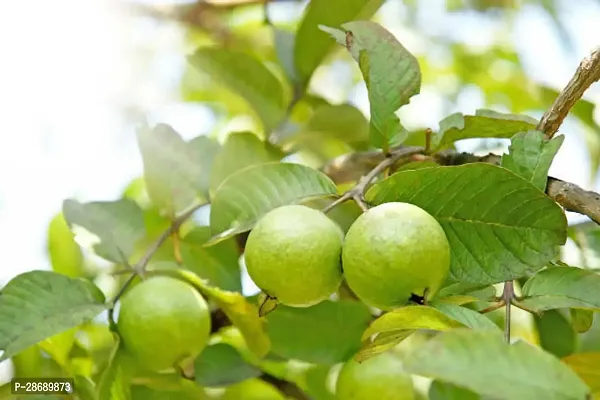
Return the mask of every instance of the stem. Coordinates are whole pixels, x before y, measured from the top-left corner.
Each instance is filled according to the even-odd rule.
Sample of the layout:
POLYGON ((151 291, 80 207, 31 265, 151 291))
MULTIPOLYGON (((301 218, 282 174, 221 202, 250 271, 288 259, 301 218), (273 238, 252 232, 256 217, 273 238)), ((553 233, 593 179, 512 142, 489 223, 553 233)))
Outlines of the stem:
POLYGON ((505 305, 504 337, 506 342, 510 344, 511 336, 511 305, 515 298, 514 285, 514 281, 505 281, 502 296, 502 301, 505 305))

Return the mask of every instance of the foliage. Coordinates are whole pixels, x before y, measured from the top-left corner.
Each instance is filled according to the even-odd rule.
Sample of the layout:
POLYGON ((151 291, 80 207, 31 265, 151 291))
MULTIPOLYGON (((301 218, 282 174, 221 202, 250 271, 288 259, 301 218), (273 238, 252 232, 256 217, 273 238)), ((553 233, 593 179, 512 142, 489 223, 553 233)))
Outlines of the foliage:
MULTIPOLYGON (((437 128, 408 132, 398 113, 432 81, 448 73, 410 51, 401 34, 395 35, 378 22, 385 2, 374 0, 312 0, 293 30, 271 24, 246 32, 242 28, 226 41, 211 36, 189 56, 183 91, 185 99, 209 104, 224 123, 240 115, 251 115, 253 129, 203 135, 186 141, 171 125, 142 123, 136 133, 144 172, 117 200, 88 202, 67 199, 48 227, 48 250, 52 271, 35 270, 15 277, 0 291, 0 347, 3 359, 12 359, 16 377, 74 377, 79 400, 169 398, 222 399, 285 398, 332 400, 337 367, 352 360, 363 361, 387 353, 400 359, 405 373, 430 379, 428 391, 416 386, 406 398, 455 399, 586 399, 588 395, 600 396, 600 347, 581 343, 600 343, 597 314, 600 309, 600 275, 593 259, 599 247, 597 227, 568 226, 565 210, 545 194, 549 169, 565 137, 547 138, 530 115, 552 101, 557 92, 542 86, 531 89, 514 52, 493 47, 484 58, 459 44, 445 44, 453 51, 453 75, 462 84, 476 84, 484 91, 489 108, 499 108, 506 97, 515 115, 480 109, 472 115, 453 113, 440 120, 437 128), (363 209, 388 202, 407 202, 430 213, 442 227, 451 247, 450 275, 444 285, 426 305, 415 299, 386 313, 368 307, 343 283, 329 299, 308 307, 290 307, 247 293, 243 255, 247 234, 265 214, 283 205, 301 204, 324 211, 345 233, 363 209), (155 275, 171 276, 186 282, 206 299, 212 311, 210 343, 191 364, 175 371, 150 371, 131 358, 113 321, 121 296, 141 279, 155 275), (333 60, 349 65, 367 88, 370 115, 364 115, 349 99, 337 105, 318 95, 314 83, 333 60), (498 165, 483 162, 445 163, 457 143, 467 139, 510 139, 510 147, 498 165), (514 281, 519 295, 511 297, 512 306, 533 314, 528 332, 509 344, 502 337, 503 316, 492 310, 506 305, 496 295, 497 284, 514 281), (513 86, 497 86, 487 78, 487 66, 496 59, 514 65, 513 86), (587 256, 583 265, 571 266, 561 261, 561 250, 571 237, 587 256), (338 182, 331 170, 351 167, 355 180, 338 182), (208 224, 190 217, 204 206, 210 207, 208 224), (110 265, 90 272, 86 266, 98 255, 110 265), (95 237, 91 248, 82 248, 78 239, 85 231, 95 237), (350 193, 349 202, 338 204, 342 193, 350 193), (496 102, 495 92, 506 95, 496 102)), ((571 114, 597 132, 592 102, 580 101, 571 114)), ((478 11, 507 2, 471 2, 478 11)), ((446 94, 452 102, 459 92, 446 94)))

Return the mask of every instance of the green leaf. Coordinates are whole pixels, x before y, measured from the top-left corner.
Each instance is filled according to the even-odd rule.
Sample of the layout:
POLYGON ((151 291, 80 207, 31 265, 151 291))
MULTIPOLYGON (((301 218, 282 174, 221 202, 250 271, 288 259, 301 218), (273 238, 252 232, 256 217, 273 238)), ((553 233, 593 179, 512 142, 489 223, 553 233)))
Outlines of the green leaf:
POLYGON ((131 400, 131 392, 128 380, 128 375, 126 365, 126 359, 127 357, 118 337, 115 334, 115 344, 108 365, 102 374, 97 388, 98 400, 131 400))
POLYGON ((201 200, 202 201, 208 201, 209 197, 210 179, 216 156, 219 152, 221 147, 217 141, 211 138, 204 136, 198 136, 187 143, 188 152, 191 162, 188 168, 189 178, 201 200))
POLYGON ((449 145, 455 142, 463 139, 480 138, 510 138, 517 133, 536 129, 537 121, 525 116, 509 114, 503 114, 487 110, 477 110, 475 115, 463 115, 459 113, 452 114, 439 122, 440 128, 439 132, 432 137, 432 147, 438 149, 449 145))
POLYGON ((372 342, 364 342, 359 352, 355 355, 354 359, 359 362, 365 361, 389 350, 393 348, 415 332, 414 330, 399 330, 386 332, 378 334, 372 342))
POLYGON ((265 131, 270 132, 281 122, 284 117, 289 99, 281 81, 258 59, 248 53, 222 47, 206 47, 198 49, 193 55, 188 57, 188 61, 196 68, 206 72, 245 99, 252 107, 263 124, 265 131))
POLYGON ((63 368, 68 368, 69 354, 75 341, 75 337, 78 329, 75 327, 45 339, 39 343, 40 348, 49 355, 63 368))
POLYGON ((128 199, 109 202, 97 202, 81 203, 75 200, 68 199, 63 202, 63 215, 72 229, 74 225, 81 226, 99 238, 101 242, 94 245, 94 251, 100 256, 108 260, 118 263, 123 263, 133 253, 136 242, 146 234, 142 211, 136 203, 128 199))
POLYGON ((568 365, 589 387, 592 393, 596 396, 600 395, 600 368, 597 367, 600 365, 600 353, 580 353, 578 354, 574 354, 562 359, 562 361, 568 365))
POLYGON ((206 197, 206 189, 203 177, 208 174, 212 162, 213 154, 217 147, 216 143, 207 138, 202 139, 197 138, 188 143, 170 126, 165 124, 159 124, 151 129, 146 124, 137 130, 137 138, 144 165, 144 178, 148 194, 156 206, 165 211, 169 218, 191 206, 198 197, 206 197))
POLYGON ((290 81, 296 84, 299 80, 298 74, 296 70, 294 58, 295 44, 295 39, 296 37, 294 33, 277 27, 272 27, 274 38, 274 45, 278 61, 282 68, 286 76, 290 81))
POLYGON ((448 383, 435 380, 431 383, 428 393, 428 400, 479 400, 482 398, 480 396, 473 392, 455 385, 448 383))
POLYGON ((195 375, 195 380, 198 385, 211 387, 216 386, 224 386, 236 383, 252 378, 257 377, 261 375, 261 370, 247 363, 241 356, 234 347, 223 343, 218 343, 207 347, 203 351, 196 359, 194 363, 195 375))
POLYGON ((52 267, 54 271, 70 277, 80 277, 83 273, 83 258, 81 250, 78 244, 74 241, 74 237, 61 211, 51 221, 48 228, 48 250, 52 267))
POLYGON ((98 400, 97 392, 95 383, 91 378, 84 376, 78 375, 74 375, 74 383, 76 388, 77 396, 79 400, 98 400))
POLYGON ((493 331, 457 330, 442 333, 408 353, 404 359, 405 367, 408 372, 454 384, 471 390, 481 395, 504 399, 585 399, 589 390, 574 372, 552 355, 536 347, 521 341, 511 345, 505 343, 501 334, 493 331))
POLYGON ((283 205, 296 204, 311 197, 323 196, 336 194, 335 184, 324 174, 311 168, 299 164, 285 163, 270 163, 248 167, 234 174, 225 180, 216 192, 211 205, 210 222, 211 231, 213 235, 218 235, 213 241, 220 240, 251 229, 258 219, 268 212, 283 205))
POLYGON ((319 29, 319 24, 330 26, 338 26, 348 21, 370 19, 385 1, 381 0, 314 0, 308 3, 306 12, 297 30, 294 52, 295 65, 301 82, 306 87, 314 71, 335 46, 319 29))
POLYGON ((295 359, 317 364, 333 364, 347 360, 354 353, 359 349, 362 332, 366 329, 371 316, 367 307, 361 303, 353 301, 325 301, 314 306, 306 308, 294 308, 280 305, 273 311, 266 316, 268 334, 272 341, 272 352, 284 358, 295 359))
POLYGON ((210 178, 210 191, 213 195, 223 181, 232 174, 244 168, 254 165, 270 162, 279 161, 284 155, 276 151, 271 145, 260 140, 255 134, 248 132, 237 132, 229 135, 226 140, 220 152, 216 155, 210 178))
POLYGON ((548 171, 556 154, 560 148, 564 140, 564 135, 559 135, 549 141, 542 132, 535 130, 522 132, 512 137, 509 153, 502 156, 502 166, 514 172, 530 182, 542 191, 546 189, 548 171))
POLYGON ((557 310, 548 310, 540 316, 534 315, 534 323, 538 334, 540 347, 552 354, 560 358, 564 357, 571 354, 575 351, 577 343, 576 333, 569 322, 562 313, 557 310))
POLYGON ((584 333, 590 330, 593 324, 594 320, 594 311, 590 310, 578 309, 572 308, 571 310, 570 308, 571 324, 577 333, 584 333))
POLYGON ((470 309, 459 305, 447 303, 437 303, 431 305, 436 309, 440 311, 445 315, 463 324, 464 325, 473 329, 499 330, 498 326, 487 317, 479 312, 470 309))
POLYGON ((523 305, 535 311, 539 312, 552 309, 563 308, 580 308, 600 311, 600 275, 592 271, 571 267, 554 267, 540 271, 525 283, 522 290, 525 299, 521 301, 523 305))
POLYGON ((567 222, 563 210, 554 202, 530 183, 506 169, 488 164, 478 163, 460 166, 429 168, 399 172, 371 187, 366 194, 367 201, 375 205, 395 201, 412 203, 422 208, 435 217, 442 226, 450 243, 452 252, 450 277, 457 282, 480 284, 491 284, 518 278, 543 267, 554 258, 558 246, 565 243, 567 222))
POLYGON ((374 335, 382 333, 404 330, 415 330, 422 329, 438 331, 444 331, 465 326, 456 320, 447 316, 439 310, 431 307, 418 305, 420 306, 408 306, 399 308, 384 314, 380 317, 371 323, 369 327, 364 332, 361 340, 365 340, 374 335))
POLYGON ((80 278, 71 278, 51 271, 31 271, 16 276, 6 284, 0 293, 0 349, 5 350, 0 361, 12 356, 32 345, 78 325, 93 318, 107 308, 104 296, 100 290, 91 282, 80 278))
POLYGON ((306 386, 306 393, 313 398, 319 400, 336 400, 335 395, 329 390, 328 386, 331 367, 327 365, 315 365, 308 369, 305 374, 306 386))
POLYGON ((190 271, 179 269, 168 269, 157 271, 150 271, 164 275, 169 275, 187 282, 195 287, 225 313, 233 325, 237 327, 243 336, 249 349, 259 358, 265 356, 269 351, 271 344, 269 337, 266 332, 264 320, 259 318, 258 309, 255 305, 250 303, 241 293, 226 291, 210 285, 190 271))
POLYGON ((304 135, 308 134, 331 137, 342 140, 347 143, 354 146, 360 147, 369 141, 369 123, 360 110, 349 104, 341 104, 339 105, 325 105, 316 109, 305 127, 304 135))
POLYGON ((370 21, 353 21, 342 25, 345 31, 319 26, 322 30, 331 34, 336 41, 347 48, 358 63, 367 86, 370 105, 371 120, 370 129, 370 141, 373 146, 387 151, 390 147, 398 144, 408 136, 407 132, 401 125, 395 113, 400 107, 408 103, 411 97, 419 93, 421 86, 421 73, 418 61, 391 33, 378 24, 370 21))
POLYGON ((226 240, 209 247, 204 246, 210 237, 210 228, 206 226, 202 226, 194 228, 185 235, 181 241, 180 246, 181 255, 186 268, 192 271, 202 278, 208 281, 212 285, 230 291, 242 292, 241 273, 239 265, 239 252, 236 244, 233 239, 226 240))

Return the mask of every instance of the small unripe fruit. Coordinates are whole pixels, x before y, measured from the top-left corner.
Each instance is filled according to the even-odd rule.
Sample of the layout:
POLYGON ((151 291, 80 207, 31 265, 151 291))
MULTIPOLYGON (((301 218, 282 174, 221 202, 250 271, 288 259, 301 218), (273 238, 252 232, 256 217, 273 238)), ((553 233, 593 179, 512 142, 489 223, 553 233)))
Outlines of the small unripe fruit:
POLYGON ((302 205, 290 205, 275 209, 265 215, 255 226, 249 235, 245 249, 245 261, 248 273, 256 285, 268 295, 284 305, 299 307, 307 307, 318 303, 328 298, 339 286, 342 280, 341 261, 341 252, 344 234, 340 227, 320 211, 302 205))
POLYGON ((191 361, 204 349, 210 334, 211 321, 207 303, 194 287, 178 279, 168 277, 159 276, 149 278, 131 289, 122 299, 118 318, 117 327, 125 350, 131 354, 141 366, 149 370, 160 371, 191 361))
POLYGON ((343 267, 346 280, 353 292, 366 304, 384 310, 388 310, 405 305, 413 295, 429 298, 436 293, 447 277, 450 265, 450 247, 444 231, 435 218, 419 207, 406 203, 392 202, 373 207, 360 216, 350 228, 346 236, 343 251, 343 267))
POLYGON ((341 400, 415 400, 415 393, 412 379, 410 375, 404 372, 402 362, 395 356, 391 353, 383 353, 360 363, 352 359, 346 362, 340 371, 336 385, 336 399, 341 400))

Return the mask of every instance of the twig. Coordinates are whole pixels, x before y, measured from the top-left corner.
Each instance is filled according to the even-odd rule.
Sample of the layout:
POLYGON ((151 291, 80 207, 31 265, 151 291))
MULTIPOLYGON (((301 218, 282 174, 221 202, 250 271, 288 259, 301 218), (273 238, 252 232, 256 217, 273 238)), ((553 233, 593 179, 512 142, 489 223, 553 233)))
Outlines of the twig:
POLYGON ((582 60, 575 73, 564 89, 560 93, 550 108, 543 115, 537 127, 537 129, 545 133, 548 138, 552 138, 559 128, 571 109, 583 95, 586 90, 595 82, 600 80, 600 47, 594 50, 591 54, 582 60))
POLYGON ((566 182, 549 176, 546 190, 546 194, 568 211, 576 212, 587 216, 599 225, 600 223, 600 194, 592 191, 588 191, 572 183, 566 182))
POLYGON ((331 203, 322 210, 325 214, 338 205, 348 200, 352 199, 356 202, 363 212, 367 211, 368 207, 365 201, 364 196, 369 184, 380 174, 385 170, 393 165, 403 158, 411 156, 415 154, 423 152, 423 147, 412 146, 410 147, 404 147, 394 150, 374 167, 365 175, 359 179, 358 183, 351 189, 347 191, 340 197, 331 203))

